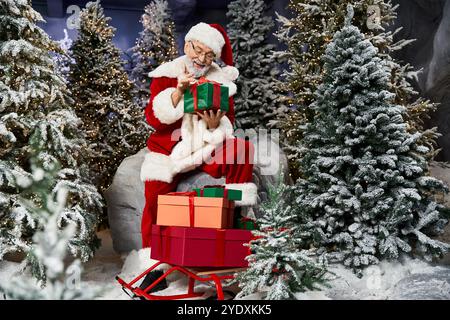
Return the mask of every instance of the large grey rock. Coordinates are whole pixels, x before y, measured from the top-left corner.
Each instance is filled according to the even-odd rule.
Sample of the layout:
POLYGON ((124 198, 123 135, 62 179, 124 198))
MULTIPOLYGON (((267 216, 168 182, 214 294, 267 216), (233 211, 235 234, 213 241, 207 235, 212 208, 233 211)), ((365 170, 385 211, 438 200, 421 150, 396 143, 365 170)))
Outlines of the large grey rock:
POLYGON ((191 171, 178 185, 176 191, 181 192, 191 191, 193 188, 197 188, 202 187, 206 185, 220 185, 225 183, 225 178, 219 178, 217 179, 203 172, 196 170, 191 171))
MULTIPOLYGON (((140 180, 140 167, 148 149, 144 148, 136 154, 125 159, 119 167, 114 177, 112 184, 105 193, 108 211, 108 216, 114 250, 120 253, 141 249, 141 232, 140 228, 142 212, 145 204, 144 191, 144 184, 140 180)), ((267 199, 267 193, 269 186, 275 182, 282 168, 286 182, 290 183, 287 168, 287 158, 278 145, 276 135, 271 140, 263 135, 249 134, 245 132, 255 147, 255 161, 253 173, 253 179, 258 188, 258 204, 267 199)), ((223 184, 225 179, 216 179, 200 171, 194 170, 179 183, 176 191, 185 191, 206 185, 223 184)), ((258 217, 260 213, 257 205, 251 208, 245 207, 244 214, 258 217)), ((239 136, 239 131, 235 134, 239 136)))
MULTIPOLYGON (((430 170, 430 175, 441 180, 442 181, 450 188, 450 165, 446 163, 434 161, 432 161, 429 166, 430 170)), ((442 201, 446 204, 445 205, 450 207, 450 194, 440 194, 438 200, 442 201)))
POLYGON ((146 152, 143 148, 141 151, 134 155, 126 158, 121 164, 116 172, 111 186, 106 190, 105 195, 108 212, 108 218, 110 226, 114 249, 118 252, 128 252, 134 249, 141 248, 141 239, 140 220, 145 203, 144 194, 144 184, 139 178, 140 168, 146 152))
POLYGON ((415 274, 401 280, 395 285, 391 299, 406 300, 450 300, 450 269, 446 268, 434 273, 415 274))

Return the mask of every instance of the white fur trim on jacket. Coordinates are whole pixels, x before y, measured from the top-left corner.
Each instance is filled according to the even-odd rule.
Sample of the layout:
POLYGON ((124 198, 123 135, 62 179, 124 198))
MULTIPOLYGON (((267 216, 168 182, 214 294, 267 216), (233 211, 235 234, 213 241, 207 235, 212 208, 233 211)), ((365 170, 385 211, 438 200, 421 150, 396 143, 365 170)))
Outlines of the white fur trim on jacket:
POLYGON ((145 156, 143 163, 142 163, 140 175, 141 181, 148 181, 152 180, 161 181, 169 183, 172 181, 174 174, 174 165, 171 161, 170 157, 166 155, 160 153, 148 151, 148 152, 145 156))
POLYGON ((195 40, 200 42, 209 47, 213 50, 216 56, 220 56, 223 47, 225 43, 225 41, 221 33, 216 29, 212 27, 208 24, 201 22, 192 27, 188 32, 185 37, 185 41, 195 40))
POLYGON ((184 101, 182 98, 175 108, 173 104, 171 96, 176 89, 176 88, 171 87, 159 92, 156 96, 153 101, 153 111, 155 116, 161 123, 166 124, 171 124, 183 117, 184 111, 184 101))
MULTIPOLYGON (((222 69, 217 63, 213 62, 210 69, 206 75, 206 79, 217 82, 229 88, 229 97, 233 96, 237 91, 237 86, 233 81, 237 79, 239 72, 237 68, 231 66, 227 66, 222 69)), ((177 78, 183 74, 185 70, 184 67, 186 56, 182 56, 161 65, 151 72, 149 73, 149 77, 155 78, 158 77, 162 77, 177 78)))
POLYGON ((223 116, 220 121, 220 122, 219 126, 215 129, 214 130, 210 130, 206 129, 206 126, 204 126, 204 131, 202 136, 204 141, 208 143, 216 145, 222 143, 222 141, 226 139, 227 138, 231 138, 233 137, 233 133, 234 131, 231 122, 227 116, 223 116))
POLYGON ((224 185, 228 189, 242 190, 242 200, 236 201, 235 200, 235 205, 238 206, 251 206, 257 204, 257 199, 258 195, 257 190, 257 185, 252 182, 249 182, 245 183, 228 183, 224 185))
MULTIPOLYGON (((152 152, 148 152, 145 157, 141 169, 141 181, 148 181, 152 180, 163 181, 170 183, 175 175, 179 173, 191 170, 208 160, 216 146, 222 142, 225 138, 233 138, 234 131, 231 123, 229 119, 226 115, 222 118, 218 127, 213 130, 208 130, 205 121, 195 114, 183 114, 184 104, 182 101, 174 108, 170 96, 175 88, 169 88, 160 92, 153 100, 153 109, 155 116, 163 123, 169 124, 174 122, 182 117, 181 132, 181 139, 172 150, 171 155, 164 155, 160 153, 152 152)), ((170 62, 161 65, 153 71, 149 73, 150 77, 164 77, 175 78, 184 73, 184 63, 185 55, 170 62)), ((207 79, 218 82, 229 87, 229 96, 236 94, 236 86, 228 77, 217 64, 213 63, 206 77, 207 79)))
POLYGON ((197 115, 193 114, 184 114, 181 128, 181 134, 182 140, 178 142, 172 150, 171 155, 164 155, 160 153, 150 152, 145 156, 141 169, 141 181, 153 180, 162 181, 170 183, 175 175, 179 173, 189 171, 200 165, 210 159, 211 154, 218 144, 227 138, 233 138, 233 128, 230 121, 227 116, 223 116, 218 127, 212 131, 207 129, 206 122, 197 115))
MULTIPOLYGON (((211 144, 207 144, 202 148, 192 153, 185 157, 180 158, 172 157, 173 153, 169 156, 160 153, 149 151, 146 155, 142 164, 140 177, 142 181, 161 181, 169 183, 173 181, 174 176, 179 173, 190 171, 200 165, 208 159, 215 148, 215 146, 211 144)), ((178 149, 182 149, 186 146, 180 142, 175 146, 180 148, 178 149)))

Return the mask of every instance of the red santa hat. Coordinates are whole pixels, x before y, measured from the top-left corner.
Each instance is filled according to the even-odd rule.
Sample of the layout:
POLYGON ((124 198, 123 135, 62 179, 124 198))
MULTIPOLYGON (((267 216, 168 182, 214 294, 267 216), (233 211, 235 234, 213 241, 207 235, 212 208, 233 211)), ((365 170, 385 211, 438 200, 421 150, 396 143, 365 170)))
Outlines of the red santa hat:
MULTIPOLYGON (((221 25, 217 24, 208 24, 201 22, 192 27, 186 35, 185 37, 185 41, 196 40, 211 48, 217 57, 218 57, 228 66, 234 66, 231 43, 227 34, 225 30, 221 25)), ((232 78, 237 78, 238 72, 236 68, 226 68, 230 70, 223 70, 228 72, 232 78)))

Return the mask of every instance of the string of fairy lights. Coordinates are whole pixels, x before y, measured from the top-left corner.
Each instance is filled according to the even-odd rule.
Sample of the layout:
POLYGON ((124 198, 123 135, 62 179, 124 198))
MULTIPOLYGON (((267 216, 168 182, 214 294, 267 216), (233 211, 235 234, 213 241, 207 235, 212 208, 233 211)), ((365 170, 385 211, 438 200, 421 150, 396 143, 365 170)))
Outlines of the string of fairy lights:
MULTIPOLYGON (((343 0, 339 1, 327 0, 319 2, 315 1, 294 1, 289 2, 289 8, 294 14, 290 24, 293 34, 288 45, 288 53, 293 62, 290 67, 291 74, 285 83, 286 91, 291 92, 292 96, 288 98, 288 104, 292 107, 299 107, 296 111, 287 115, 286 120, 282 122, 282 129, 288 144, 294 146, 301 138, 300 124, 310 120, 314 115, 307 107, 314 99, 313 94, 323 79, 323 62, 321 58, 327 45, 344 20, 345 8, 349 2, 355 6, 355 19, 368 37, 374 36, 374 32, 366 28, 364 24, 367 18, 365 11, 368 5, 376 3, 381 4, 382 13, 381 21, 388 24, 395 16, 389 11, 389 7, 379 0, 363 0, 357 1, 343 0), (313 13, 304 6, 309 3, 319 7, 313 13)), ((108 132, 118 132, 121 118, 107 117, 112 113, 121 115, 122 111, 116 108, 119 104, 115 103, 89 102, 95 92, 106 101, 111 97, 125 102, 125 109, 128 102, 133 82, 129 80, 121 65, 120 56, 112 45, 115 29, 108 24, 109 18, 105 16, 99 4, 81 12, 79 45, 74 45, 78 52, 73 53, 79 57, 76 68, 72 70, 69 76, 72 80, 71 88, 76 102, 75 107, 77 114, 85 124, 88 137, 94 142, 101 137, 106 140, 114 137, 108 137, 108 132), (105 125, 111 127, 106 130, 105 125), (88 102, 93 105, 88 107, 88 102)), ((150 49, 142 36, 136 42, 136 46, 144 60, 153 64, 148 67, 153 68, 176 57, 177 51, 174 35, 175 24, 169 20, 162 24, 166 30, 152 30, 162 18, 161 12, 151 4, 145 7, 145 12, 141 19, 144 29, 149 32, 165 34, 166 38, 153 37, 150 49)), ((95 165, 101 168, 105 168, 106 180, 111 182, 115 164, 129 154, 129 149, 118 141, 112 141, 116 147, 112 156, 101 158, 95 165)), ((410 131, 419 130, 423 125, 422 117, 430 112, 435 105, 425 100, 414 104, 408 110, 407 120, 410 131)), ((392 89, 396 94, 396 103, 408 105, 411 95, 402 83, 404 69, 393 69, 392 80, 392 89)), ((381 52, 386 51, 392 38, 376 43, 381 52)), ((148 76, 143 76, 140 80, 142 84, 149 83, 148 76)), ((30 12, 25 11, 23 15, 29 19, 33 18, 30 12)), ((294 171, 290 173, 293 178, 298 174, 294 171)), ((104 181, 103 190, 109 184, 104 181)), ((18 70, 12 75, 18 77, 18 70)), ((296 165, 291 162, 291 167, 296 165)))
MULTIPOLYGON (((133 82, 129 80, 121 65, 120 56, 113 46, 111 40, 114 35, 114 28, 109 26, 101 8, 96 6, 85 9, 80 15, 80 32, 79 41, 74 43, 73 52, 76 64, 69 74, 72 84, 73 96, 76 102, 75 107, 78 115, 86 125, 88 136, 93 143, 101 141, 97 148, 100 152, 100 156, 93 158, 92 165, 93 172, 101 172, 99 186, 101 190, 105 190, 111 182, 118 164, 127 156, 136 151, 136 146, 142 147, 145 137, 131 137, 126 143, 122 143, 127 110, 132 113, 128 127, 132 126, 137 117, 143 116, 131 107, 131 94, 130 90, 133 86, 133 82), (98 99, 99 96, 105 98, 105 104, 97 100, 94 104, 93 99, 98 99), (102 148, 102 141, 114 148, 102 148), (108 61, 104 63, 106 57, 108 61)), ((166 34, 169 38, 169 46, 166 41, 153 38, 151 50, 140 50, 144 58, 156 60, 157 65, 177 57, 177 52, 174 31, 175 27, 173 23, 168 23, 166 34)), ((144 28, 149 28, 151 20, 157 18, 151 7, 147 5, 145 14, 142 20, 144 28)), ((137 46, 143 47, 144 43, 136 42, 137 46)))
POLYGON ((133 139, 133 135, 129 132, 123 132, 122 128, 128 123, 127 129, 133 128, 141 116, 137 109, 133 107, 130 92, 133 87, 133 82, 129 80, 120 57, 120 52, 112 42, 114 35, 115 29, 108 24, 109 19, 105 16, 99 4, 92 4, 80 13, 80 37, 73 43, 72 51, 75 62, 71 67, 69 73, 69 79, 75 104, 76 113, 84 123, 84 129, 91 144, 95 145, 94 149, 96 154, 92 155, 90 161, 91 171, 97 175, 95 181, 100 191, 104 191, 111 183, 116 170, 120 162, 126 157, 136 152, 142 147, 145 140, 141 137, 133 139), (128 141, 124 141, 124 135, 131 136, 128 141))
POLYGON ((144 36, 150 37, 152 41, 150 44, 145 37, 138 38, 136 42, 136 46, 138 49, 140 54, 144 57, 147 62, 152 62, 149 67, 153 68, 163 63, 170 61, 178 55, 178 51, 176 46, 175 33, 175 25, 173 21, 169 20, 169 16, 163 23, 158 23, 156 22, 162 19, 161 13, 157 8, 155 3, 151 3, 145 7, 144 11, 145 11, 141 19, 144 29, 144 36), (164 27, 160 30, 155 30, 155 26, 159 26, 162 24, 164 27), (165 34, 164 38, 160 37, 165 34))
MULTIPOLYGON (((16 94, 21 98, 11 99, 5 108, 0 111, 2 115, 15 113, 17 115, 6 120, 5 125, 9 131, 14 133, 15 140, 1 146, 2 159, 16 172, 22 171, 25 176, 30 168, 29 158, 33 150, 30 146, 30 140, 33 134, 37 133, 51 141, 51 139, 45 131, 36 130, 36 121, 44 118, 55 108, 66 107, 65 96, 66 88, 62 80, 54 72, 54 66, 50 56, 50 52, 61 53, 62 50, 55 41, 51 40, 36 24, 40 19, 38 14, 33 10, 30 1, 27 2, 15 3, 16 10, 9 10, 6 6, 0 14, 11 19, 2 19, 0 29, 0 42, 22 41, 28 45, 17 48, 11 45, 10 50, 2 50, 0 58, 5 74, 0 74, 0 81, 10 96, 16 94), (20 24, 16 21, 20 19, 20 24)), ((0 190, 10 197, 11 213, 19 198, 24 196, 33 203, 42 206, 41 199, 32 193, 23 196, 21 188, 13 183, 3 183, 0 190)), ((49 157, 56 157, 59 163, 65 167, 69 161, 63 156, 53 154, 57 142, 53 141, 44 147, 49 157)), ((0 229, 5 230, 12 230, 18 223, 14 216, 5 215, 0 220, 0 229)), ((30 242, 28 234, 22 234, 21 241, 30 242)), ((63 121, 58 129, 65 133, 63 121)), ((72 195, 68 194, 67 203, 71 203, 72 195)), ((3 213, 9 211, 4 209, 3 213)), ((32 221, 27 221, 31 225, 32 221)))
POLYGON ((178 57, 178 53, 175 36, 175 25, 171 17, 168 3, 164 1, 153 1, 144 8, 144 13, 140 20, 143 26, 143 30, 140 35, 136 40, 133 50, 136 56, 136 65, 131 75, 136 85, 134 93, 135 98, 142 107, 146 106, 149 95, 149 90, 151 79, 148 74, 161 64, 172 60, 178 57))

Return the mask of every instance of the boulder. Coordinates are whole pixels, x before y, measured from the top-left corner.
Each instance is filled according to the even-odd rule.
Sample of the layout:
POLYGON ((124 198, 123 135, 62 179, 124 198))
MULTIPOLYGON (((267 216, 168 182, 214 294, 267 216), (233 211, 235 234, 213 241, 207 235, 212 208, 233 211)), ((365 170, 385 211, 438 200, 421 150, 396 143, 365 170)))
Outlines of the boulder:
POLYGON ((146 149, 142 149, 140 152, 123 160, 115 174, 111 186, 107 189, 105 193, 108 215, 108 219, 110 227, 114 250, 119 253, 128 252, 134 249, 141 248, 141 231, 140 220, 145 203, 144 194, 144 184, 139 178, 140 167, 145 156, 146 149))
MULTIPOLYGON (((140 228, 142 212, 145 204, 144 191, 144 185, 140 178, 140 168, 148 148, 144 148, 136 154, 125 159, 120 165, 109 188, 104 192, 107 204, 108 216, 114 251, 124 253, 141 248, 141 232, 140 228)), ((255 163, 253 173, 253 179, 258 188, 258 204, 267 199, 268 188, 280 175, 282 171, 286 183, 290 183, 288 171, 287 157, 279 147, 277 136, 268 137, 264 135, 249 134, 245 133, 255 147, 255 163)), ((216 179, 198 170, 194 170, 178 184, 177 191, 186 191, 206 185, 223 184, 225 179, 216 179)), ((260 216, 259 205, 252 207, 244 207, 243 214, 247 216, 260 216)))

